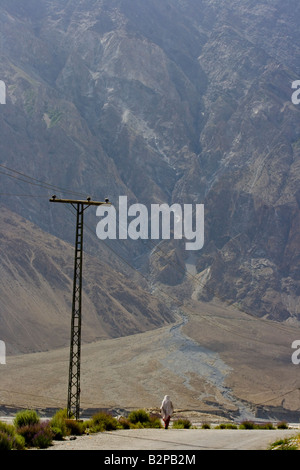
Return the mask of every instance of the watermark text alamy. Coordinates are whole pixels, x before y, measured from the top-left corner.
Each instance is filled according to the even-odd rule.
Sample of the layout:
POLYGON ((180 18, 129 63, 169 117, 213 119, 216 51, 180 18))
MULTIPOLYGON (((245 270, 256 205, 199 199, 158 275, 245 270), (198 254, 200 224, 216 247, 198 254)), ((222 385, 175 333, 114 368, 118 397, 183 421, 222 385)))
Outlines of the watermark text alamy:
POLYGON ((293 104, 298 105, 300 104, 300 80, 294 80, 292 84, 292 89, 296 89, 295 90, 292 95, 291 99, 293 104))
POLYGON ((118 214, 115 206, 98 206, 96 215, 101 218, 97 225, 96 230, 97 237, 101 240, 110 239, 115 239, 124 240, 129 238, 133 240, 141 239, 145 240, 149 239, 154 240, 168 240, 173 237, 176 240, 186 239, 185 246, 186 250, 200 250, 204 244, 204 204, 174 204, 170 206, 167 204, 151 204, 150 211, 145 204, 135 203, 128 207, 127 196, 120 196, 118 214))

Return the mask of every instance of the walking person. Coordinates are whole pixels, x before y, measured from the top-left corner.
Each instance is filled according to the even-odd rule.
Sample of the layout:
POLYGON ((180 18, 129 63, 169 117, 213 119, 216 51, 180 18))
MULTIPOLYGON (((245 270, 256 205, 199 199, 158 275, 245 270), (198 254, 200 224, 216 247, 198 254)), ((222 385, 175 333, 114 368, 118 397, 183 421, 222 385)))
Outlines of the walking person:
POLYGON ((163 422, 164 420, 165 429, 169 429, 168 428, 172 414, 173 414, 174 410, 172 402, 169 396, 167 395, 166 394, 162 402, 160 409, 162 416, 163 422))

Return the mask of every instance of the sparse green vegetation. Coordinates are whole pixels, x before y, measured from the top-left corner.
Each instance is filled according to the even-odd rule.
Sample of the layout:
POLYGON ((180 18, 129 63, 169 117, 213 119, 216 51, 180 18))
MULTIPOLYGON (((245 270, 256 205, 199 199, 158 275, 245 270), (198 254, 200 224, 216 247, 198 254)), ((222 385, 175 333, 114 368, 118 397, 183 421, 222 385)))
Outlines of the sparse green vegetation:
POLYGON ((17 413, 15 419, 13 420, 13 424, 8 424, 4 422, 0 422, 0 450, 23 450, 29 447, 45 448, 52 444, 53 437, 53 433, 49 422, 41 422, 39 416, 35 410, 25 410, 17 413))
MULTIPOLYGON (((85 434, 126 429, 162 428, 161 420, 159 414, 151 414, 143 409, 134 410, 126 417, 116 418, 109 413, 100 411, 93 415, 90 419, 82 421, 68 418, 67 409, 59 409, 50 420, 42 421, 35 410, 28 410, 20 411, 16 416, 12 424, 5 423, 0 421, 0 450, 23 450, 30 447, 41 448, 46 448, 52 445, 53 440, 63 440, 67 437, 72 436, 79 436, 85 434)), ((279 422, 276 426, 269 422, 263 423, 255 423, 247 420, 242 422, 239 426, 233 422, 221 423, 215 426, 216 429, 287 429, 288 425, 284 422, 279 422)), ((276 441, 270 446, 270 450, 298 450, 300 436, 276 441)), ((173 421, 172 429, 190 429, 192 426, 191 420, 184 418, 180 418, 173 421)), ((202 429, 211 429, 211 423, 204 422, 201 426, 202 429)))
POLYGON ((34 410, 24 410, 26 411, 21 411, 17 413, 15 418, 14 421, 14 425, 17 429, 18 428, 29 425, 33 425, 39 423, 40 419, 36 411, 34 410))
POLYGON ((59 409, 55 414, 50 421, 50 424, 55 440, 63 440, 67 436, 74 435, 78 436, 84 434, 89 423, 89 421, 84 422, 82 421, 77 421, 68 417, 67 409, 59 409))
POLYGON ((270 445, 269 450, 299 450, 299 447, 297 439, 295 441, 295 438, 288 438, 284 439, 281 439, 276 441, 270 445))
POLYGON ((145 410, 141 409, 139 409, 131 412, 128 417, 129 422, 136 425, 137 424, 139 423, 143 425, 147 424, 149 421, 150 416, 149 415, 145 410))
POLYGON ((263 423, 255 423, 251 421, 246 421, 248 420, 244 421, 240 424, 239 429, 270 429, 268 430, 276 429, 273 424, 269 422, 263 423))
POLYGON ((78 436, 84 434, 86 426, 85 426, 84 422, 80 421, 77 421, 73 419, 67 419, 65 422, 67 429, 67 434, 70 435, 74 435, 78 436))
POLYGON ((14 449, 17 450, 21 450, 25 448, 25 439, 19 434, 18 434, 14 425, 9 424, 0 421, 0 450, 10 450, 14 449))
POLYGON ((13 449, 16 450, 24 450, 25 448, 25 439, 24 437, 17 433, 15 433, 13 437, 13 449))
POLYGON ((32 89, 28 89, 27 91, 26 89, 25 96, 24 105, 26 112, 30 115, 32 115, 34 111, 35 101, 35 97, 34 92, 32 89))
POLYGON ((192 424, 189 419, 184 419, 180 418, 182 419, 178 419, 173 422, 172 427, 175 429, 190 429, 192 425, 192 424))
POLYGON ((108 413, 104 412, 100 412, 96 414, 95 414, 85 425, 89 431, 93 433, 107 431, 116 430, 118 426, 118 422, 117 419, 112 416, 108 413))
POLYGON ((150 416, 149 420, 149 424, 148 427, 155 428, 161 428, 162 426, 160 418, 156 416, 150 416))
POLYGON ((288 426, 286 422, 279 422, 277 425, 277 429, 288 429, 288 426))
POLYGON ((63 113, 57 108, 53 108, 55 109, 48 109, 47 113, 50 120, 50 127, 52 127, 59 123, 60 119, 61 120, 63 113))
POLYGON ((210 429, 211 427, 209 423, 203 423, 201 426, 202 429, 210 429))
POLYGON ((239 425, 239 429, 254 429, 255 427, 255 426, 254 422, 250 421, 244 421, 239 425))
POLYGON ((0 421, 0 432, 2 432, 12 437, 15 435, 15 429, 14 425, 3 422, 0 421))
POLYGON ((162 427, 160 419, 157 415, 152 416, 144 410, 143 409, 139 409, 131 412, 128 417, 129 427, 132 428, 160 428, 162 427))
POLYGON ((0 451, 7 451, 12 449, 12 441, 11 436, 1 431, 0 432, 0 451))
POLYGON ((238 429, 238 426, 233 423, 222 423, 218 425, 217 425, 215 429, 238 429))
POLYGON ((137 410, 130 413, 128 417, 121 417, 118 419, 106 412, 100 411, 94 415, 88 420, 82 422, 67 418, 67 410, 58 410, 50 422, 51 427, 53 434, 55 440, 62 440, 64 437, 72 435, 81 435, 85 433, 95 433, 120 429, 136 429, 148 427, 155 428, 161 428, 161 422, 159 416, 151 416, 144 410, 137 410))
POLYGON ((58 440, 62 440, 67 434, 67 427, 66 423, 67 415, 67 411, 66 409, 62 409, 57 411, 50 421, 50 425, 53 433, 54 435, 54 439, 58 440))
POLYGON ((20 434, 25 439, 25 443, 27 447, 31 447, 46 448, 51 445, 53 438, 53 434, 49 422, 37 422, 39 423, 25 425, 17 429, 18 434, 20 434))

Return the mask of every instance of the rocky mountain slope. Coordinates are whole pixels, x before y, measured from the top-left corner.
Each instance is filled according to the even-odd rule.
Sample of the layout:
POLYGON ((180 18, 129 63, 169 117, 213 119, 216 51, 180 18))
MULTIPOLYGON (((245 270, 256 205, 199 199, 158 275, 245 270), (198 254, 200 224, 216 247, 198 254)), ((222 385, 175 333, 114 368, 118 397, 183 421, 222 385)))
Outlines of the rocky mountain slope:
MULTIPOLYGON (((183 245, 166 242, 155 249, 152 241, 111 241, 109 246, 130 264, 140 269, 149 281, 139 296, 134 285, 135 296, 130 303, 137 312, 141 310, 140 303, 149 288, 158 284, 183 301, 192 298, 207 302, 217 298, 255 316, 281 321, 297 322, 299 318, 300 261, 299 208, 300 108, 291 103, 291 83, 300 76, 298 15, 299 3, 295 0, 289 2, 252 0, 220 2, 216 0, 106 0, 38 1, 2 0, 0 8, 0 79, 6 82, 8 102, 0 107, 1 203, 3 207, 31 222, 28 234, 32 244, 30 249, 42 270, 45 281, 36 294, 46 316, 53 305, 51 267, 58 248, 51 235, 73 245, 74 219, 66 216, 67 210, 49 204, 49 195, 91 197, 98 200, 108 196, 117 206, 119 195, 127 195, 130 201, 149 205, 155 202, 205 204, 205 243, 203 249, 192 254, 193 275, 186 274, 187 253, 183 245), (35 237, 36 226, 43 232, 43 246, 39 248, 35 237), (47 254, 47 242, 54 249, 47 254)), ((22 264, 23 245, 11 243, 3 246, 7 259, 2 258, 2 288, 7 297, 0 316, 5 325, 7 313, 16 310, 16 278, 27 291, 36 290, 36 277, 23 275, 22 264), (8 268, 11 263, 18 272, 13 274, 8 268)), ((112 280, 112 289, 117 291, 120 277, 112 271, 117 261, 119 271, 128 276, 128 265, 116 259, 95 236, 96 222, 95 211, 89 211, 86 219, 92 230, 87 232, 85 246, 90 255, 102 261, 112 280)), ((132 332, 110 317, 109 326, 101 319, 93 338, 101 337, 103 331, 112 336, 132 332)), ((172 319, 171 313, 156 319, 151 308, 149 327, 172 319)), ((98 299, 87 290, 92 312, 99 316, 98 299)), ((67 260, 56 266, 62 279, 72 274, 65 269, 67 260)), ((98 285, 90 269, 86 273, 98 285)), ((64 343, 63 335, 53 346, 64 343)), ((26 272, 33 261, 27 258, 26 272)), ((61 306, 65 305, 61 288, 61 306)))
MULTIPOLYGON (((2 207, 1 212, 1 228, 0 232, 1 242, 1 306, 0 331, 7 344, 7 355, 49 350, 69 344, 73 277, 74 255, 73 246, 44 232, 29 221, 2 207)), ((126 277, 118 271, 116 265, 114 270, 97 258, 84 254, 82 314, 83 320, 82 339, 83 343, 92 342, 100 339, 131 335, 136 333, 153 329, 173 321, 174 317, 164 303, 148 293, 142 283, 126 277)))

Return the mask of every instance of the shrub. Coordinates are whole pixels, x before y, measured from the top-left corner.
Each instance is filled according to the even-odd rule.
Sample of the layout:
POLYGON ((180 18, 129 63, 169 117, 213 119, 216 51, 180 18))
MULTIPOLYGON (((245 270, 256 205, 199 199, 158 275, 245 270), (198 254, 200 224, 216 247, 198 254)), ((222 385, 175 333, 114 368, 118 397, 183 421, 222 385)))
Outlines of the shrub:
POLYGON ((88 425, 90 431, 93 432, 100 432, 112 430, 116 430, 118 426, 118 422, 116 418, 115 418, 111 415, 105 412, 100 412, 96 414, 95 414, 87 425, 88 425))
POLYGON ((240 424, 239 429, 264 429, 271 430, 275 429, 272 423, 269 422, 265 423, 259 423, 255 424, 254 422, 245 420, 247 421, 244 421, 240 424))
POLYGON ((128 421, 131 428, 161 428, 162 426, 160 417, 157 415, 152 415, 152 416, 144 410, 142 409, 138 409, 140 410, 135 410, 130 413, 128 417, 128 421))
POLYGON ((76 435, 81 435, 84 433, 85 429, 84 423, 80 421, 77 421, 73 419, 66 419, 65 422, 67 429, 67 434, 76 435))
POLYGON ((299 448, 297 444, 293 438, 284 438, 286 439, 281 439, 275 442, 269 446, 269 449, 272 450, 299 450, 299 448))
POLYGON ((64 440, 65 435, 61 429, 54 426, 51 426, 51 428, 53 436, 53 440, 61 441, 64 440))
POLYGON ((277 424, 277 428, 280 429, 288 429, 288 426, 286 422, 281 422, 277 424))
POLYGON ((21 411, 17 413, 15 418, 14 420, 14 424, 17 429, 24 426, 29 425, 31 425, 39 423, 40 419, 36 411, 34 410, 24 410, 26 411, 21 411))
POLYGON ((25 438, 19 434, 15 434, 13 437, 13 449, 18 450, 24 450, 25 448, 25 438))
MULTIPOLYGON (((3 442, 9 441, 12 445, 12 448, 18 450, 23 450, 25 447, 25 439, 20 435, 16 433, 16 430, 14 425, 3 422, 0 421, 0 433, 6 435, 8 439, 2 438, 3 442)), ((7 444, 2 444, 5 445, 7 444)))
POLYGON ((255 429, 255 424, 251 421, 246 421, 248 420, 244 421, 240 424, 239 429, 255 429))
POLYGON ((146 422, 146 427, 153 428, 162 428, 162 426, 160 418, 156 416, 150 416, 148 425, 146 422))
POLYGON ((262 429, 273 430, 275 429, 273 425, 274 424, 267 422, 269 423, 265 423, 259 424, 257 425, 257 429, 262 429))
POLYGON ((118 421, 119 425, 118 427, 120 427, 122 429, 130 429, 130 424, 131 424, 127 418, 121 416, 118 421))
POLYGON ((52 443, 53 437, 53 433, 49 422, 38 423, 25 425, 18 429, 19 434, 24 437, 26 445, 30 447, 32 446, 42 448, 48 447, 52 443))
POLYGON ((37 432, 33 437, 32 441, 32 445, 35 447, 41 448, 45 448, 49 447, 52 443, 53 438, 53 434, 49 423, 43 423, 39 424, 39 428, 37 432))
POLYGON ((225 428, 228 429, 236 429, 238 428, 236 424, 232 423, 226 423, 225 428))
POLYGON ((209 423, 203 423, 201 427, 203 429, 210 429, 211 427, 209 423))
POLYGON ((216 429, 237 429, 237 426, 235 424, 231 423, 221 423, 220 425, 216 426, 216 429))
POLYGON ((14 425, 3 422, 0 421, 0 431, 12 437, 14 436, 16 431, 14 425))
POLYGON ((66 436, 68 431, 66 423, 67 415, 67 409, 62 409, 57 411, 50 421, 50 425, 53 433, 53 439, 60 440, 61 440, 66 436))
POLYGON ((191 427, 192 423, 187 419, 178 419, 173 422, 173 426, 172 427, 176 429, 189 429, 191 427))
POLYGON ((13 442, 11 436, 2 431, 0 431, 0 451, 8 451, 12 449, 13 442))
POLYGON ((218 425, 214 428, 217 429, 225 429, 226 425, 223 423, 222 423, 218 425))
POLYGON ((143 409, 139 409, 131 412, 128 417, 128 419, 132 424, 136 424, 140 423, 140 424, 144 425, 150 421, 150 417, 148 413, 144 410, 143 409))

